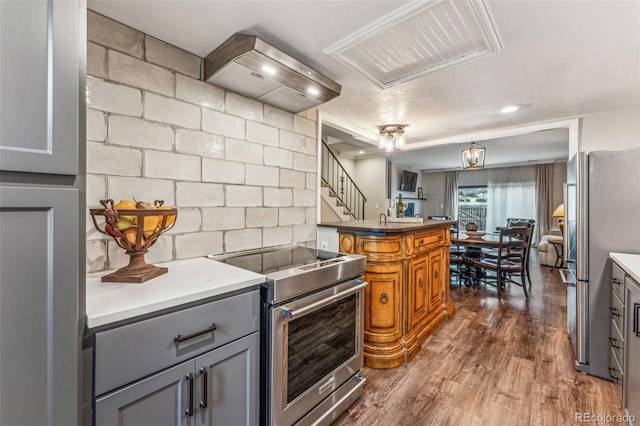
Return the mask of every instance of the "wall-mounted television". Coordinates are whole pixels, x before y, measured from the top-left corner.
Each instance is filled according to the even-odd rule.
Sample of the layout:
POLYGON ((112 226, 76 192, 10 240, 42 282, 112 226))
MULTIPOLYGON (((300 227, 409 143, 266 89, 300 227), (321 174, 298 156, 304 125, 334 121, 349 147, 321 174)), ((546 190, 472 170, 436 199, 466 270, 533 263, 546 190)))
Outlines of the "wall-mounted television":
POLYGON ((402 173, 400 185, 400 191, 415 192, 417 183, 418 174, 414 172, 406 171, 405 169, 402 173))

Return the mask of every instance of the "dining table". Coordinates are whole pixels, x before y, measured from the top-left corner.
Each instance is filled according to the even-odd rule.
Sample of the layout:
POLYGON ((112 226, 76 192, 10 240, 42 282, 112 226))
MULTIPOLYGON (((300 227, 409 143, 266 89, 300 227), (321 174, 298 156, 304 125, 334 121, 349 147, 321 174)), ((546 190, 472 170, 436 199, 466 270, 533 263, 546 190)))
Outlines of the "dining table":
POLYGON ((461 256, 462 258, 462 269, 460 272, 460 277, 468 287, 477 287, 481 279, 486 278, 486 272, 482 267, 475 264, 474 261, 482 259, 484 255, 482 249, 494 248, 498 248, 500 244, 500 237, 499 233, 470 232, 460 231, 458 235, 451 238, 451 245, 463 246, 465 249, 461 256))

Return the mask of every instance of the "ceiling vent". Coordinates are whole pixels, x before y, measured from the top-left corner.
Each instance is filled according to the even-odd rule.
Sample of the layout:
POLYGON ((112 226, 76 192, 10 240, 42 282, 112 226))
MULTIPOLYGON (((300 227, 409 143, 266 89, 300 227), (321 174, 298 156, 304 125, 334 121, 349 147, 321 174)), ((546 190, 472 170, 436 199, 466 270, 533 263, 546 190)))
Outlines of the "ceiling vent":
POLYGON ((387 88, 416 78, 430 72, 452 66, 503 50, 503 44, 487 4, 482 0, 453 0, 425 1, 420 0, 411 2, 405 7, 398 9, 325 49, 323 53, 335 56, 351 66, 382 88, 387 88))
POLYGON ((293 113, 301 112, 321 104, 339 96, 341 89, 340 85, 254 36, 235 34, 205 58, 205 81, 209 83, 293 113))

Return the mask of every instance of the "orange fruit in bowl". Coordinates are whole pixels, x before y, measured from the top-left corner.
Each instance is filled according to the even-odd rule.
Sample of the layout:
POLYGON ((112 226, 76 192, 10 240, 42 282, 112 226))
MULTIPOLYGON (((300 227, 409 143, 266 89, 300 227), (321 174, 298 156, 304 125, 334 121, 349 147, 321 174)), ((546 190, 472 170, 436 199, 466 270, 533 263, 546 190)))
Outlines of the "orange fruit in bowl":
MULTIPOLYGON (((122 231, 122 233, 132 247, 135 247, 137 235, 137 230, 139 229, 135 226, 122 231)), ((141 247, 144 247, 145 243, 146 243, 144 238, 142 238, 141 241, 141 247)))
MULTIPOLYGON (((176 219, 176 215, 168 215, 166 222, 166 226, 168 227, 172 225, 175 221, 176 219)), ((158 210, 166 210, 171 209, 171 207, 163 206, 161 206, 156 209, 158 210)), ((159 220, 159 224, 162 224, 163 215, 160 216, 158 216, 159 220)))

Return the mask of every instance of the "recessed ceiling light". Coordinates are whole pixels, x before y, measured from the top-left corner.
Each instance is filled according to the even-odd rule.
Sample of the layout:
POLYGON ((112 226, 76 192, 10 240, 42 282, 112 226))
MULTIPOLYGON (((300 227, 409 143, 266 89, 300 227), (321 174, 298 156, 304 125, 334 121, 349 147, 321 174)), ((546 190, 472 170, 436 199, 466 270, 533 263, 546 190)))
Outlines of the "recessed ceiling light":
POLYGON ((263 65, 261 69, 265 72, 271 75, 275 75, 276 73, 276 69, 273 67, 269 65, 263 65))
POLYGON ((318 89, 311 87, 307 89, 307 92, 312 95, 318 95, 320 93, 318 89))
POLYGON ((360 154, 364 154, 364 152, 365 151, 361 150, 357 153, 360 154))
POLYGON ((507 106, 501 109, 500 112, 505 114, 515 112, 519 110, 521 106, 517 105, 509 105, 511 106, 507 106))

